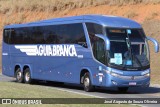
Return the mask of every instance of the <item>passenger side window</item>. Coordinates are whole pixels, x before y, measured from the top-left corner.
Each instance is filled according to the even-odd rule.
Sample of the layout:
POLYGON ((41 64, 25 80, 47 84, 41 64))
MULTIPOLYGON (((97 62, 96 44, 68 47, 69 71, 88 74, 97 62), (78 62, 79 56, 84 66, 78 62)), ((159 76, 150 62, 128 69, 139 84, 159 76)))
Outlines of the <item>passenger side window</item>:
MULTIPOLYGON (((13 44, 78 44, 86 48, 87 47, 86 40, 82 23, 76 23, 74 24, 67 24, 57 25, 41 26, 27 27, 17 28, 11 29, 11 34, 10 43, 13 44)), ((4 41, 7 42, 8 36, 9 32, 8 34, 7 31, 4 31, 4 41)))
POLYGON ((3 34, 3 40, 5 43, 9 43, 10 30, 11 29, 4 29, 3 34))
POLYGON ((67 24, 63 25, 58 25, 57 28, 56 33, 58 36, 58 38, 57 38, 60 44, 78 44, 84 46, 82 47, 87 47, 86 40, 82 24, 67 24))
POLYGON ((30 36, 31 40, 33 44, 44 44, 44 32, 43 27, 33 27, 31 31, 32 31, 31 35, 27 35, 30 36))
POLYGON ((90 40, 93 53, 93 54, 95 58, 96 59, 102 63, 105 64, 106 62, 106 54, 105 56, 106 53, 105 48, 105 44, 104 40, 95 36, 95 34, 103 34, 103 27, 101 25, 92 23, 86 23, 86 25, 88 32, 90 40))
POLYGON ((56 30, 57 26, 55 25, 53 26, 45 26, 43 30, 44 30, 44 38, 45 44, 57 44, 58 42, 58 36, 56 32, 56 30))
POLYGON ((102 28, 103 29, 101 25, 93 23, 86 23, 87 28, 89 36, 91 43, 91 47, 92 45, 93 42, 92 42, 95 36, 95 34, 103 34, 102 28))
POLYGON ((97 60, 104 64, 105 64, 106 60, 106 57, 105 53, 106 55, 105 44, 104 40, 95 36, 94 41, 92 41, 93 47, 92 48, 94 56, 97 60))
POLYGON ((25 33, 24 29, 23 31, 22 28, 18 28, 16 29, 11 29, 11 33, 10 42, 12 44, 19 44, 23 43, 24 40, 23 37, 25 33))

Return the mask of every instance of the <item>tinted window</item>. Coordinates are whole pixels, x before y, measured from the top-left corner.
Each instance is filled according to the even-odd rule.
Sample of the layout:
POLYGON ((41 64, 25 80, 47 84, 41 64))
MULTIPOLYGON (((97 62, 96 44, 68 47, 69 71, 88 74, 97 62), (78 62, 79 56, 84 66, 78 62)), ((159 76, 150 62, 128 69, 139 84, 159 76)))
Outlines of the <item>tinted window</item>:
POLYGON ((106 58, 105 58, 106 56, 105 53, 106 55, 105 50, 105 44, 104 40, 103 40, 100 38, 95 36, 95 34, 103 34, 103 33, 102 29, 103 30, 102 26, 97 24, 91 23, 86 23, 86 25, 88 32, 92 48, 93 54, 95 58, 96 59, 102 63, 105 64, 106 62, 106 58))
POLYGON ((86 41, 84 33, 82 24, 66 24, 64 25, 58 25, 46 26, 32 27, 20 28, 12 29, 10 43, 13 44, 79 44, 84 46, 85 48, 86 44, 86 41))
POLYGON ((56 33, 57 36, 58 34, 57 39, 57 43, 64 44, 86 44, 86 41, 84 33, 82 24, 65 24, 67 25, 63 25, 57 26, 56 33))
POLYGON ((144 42, 145 40, 145 36, 142 30, 132 29, 131 32, 131 34, 128 34, 129 38, 131 42, 144 42))
POLYGON ((3 40, 5 43, 9 43, 9 41, 10 29, 5 29, 3 32, 3 40))
POLYGON ((25 41, 24 36, 27 36, 28 38, 26 30, 23 29, 25 28, 18 28, 16 29, 11 29, 11 34, 10 41, 8 41, 12 44, 23 44, 25 41))
POLYGON ((45 31, 42 29, 45 27, 33 27, 32 29, 30 28, 29 27, 30 31, 30 35, 27 36, 30 36, 31 40, 31 43, 36 44, 44 44, 45 43, 44 40, 44 35, 45 31))
POLYGON ((105 64, 106 59, 105 56, 105 43, 103 39, 96 37, 94 38, 96 38, 94 42, 93 43, 93 53, 95 58, 102 63, 105 64))
POLYGON ((86 23, 87 29, 89 33, 90 35, 90 33, 95 34, 102 34, 103 30, 102 32, 102 26, 98 24, 90 23, 86 23))
POLYGON ((41 27, 29 27, 25 28, 20 28, 12 29, 11 33, 11 37, 10 42, 12 44, 43 44, 44 42, 43 32, 43 28, 41 27))
POLYGON ((54 44, 58 43, 58 36, 56 32, 57 26, 58 25, 53 25, 55 26, 47 26, 43 27, 43 30, 44 34, 43 32, 44 39, 44 43, 47 44, 54 44))
POLYGON ((86 23, 86 25, 88 32, 91 43, 92 46, 93 44, 93 42, 95 38, 95 34, 103 34, 102 27, 102 26, 97 24, 91 23, 86 23))

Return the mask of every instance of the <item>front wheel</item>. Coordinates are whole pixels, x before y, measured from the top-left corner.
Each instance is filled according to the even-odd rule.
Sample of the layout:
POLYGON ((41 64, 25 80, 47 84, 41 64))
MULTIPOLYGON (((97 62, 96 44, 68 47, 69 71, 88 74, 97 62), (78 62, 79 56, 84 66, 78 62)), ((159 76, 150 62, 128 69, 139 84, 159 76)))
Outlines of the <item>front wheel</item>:
POLYGON ((89 74, 90 73, 85 73, 83 81, 84 90, 87 92, 93 91, 94 90, 94 86, 93 88, 91 81, 89 74))
POLYGON ((121 92, 127 92, 129 87, 118 87, 118 90, 121 92))
POLYGON ((24 82, 28 84, 30 84, 32 82, 31 75, 29 68, 26 68, 24 71, 24 82))

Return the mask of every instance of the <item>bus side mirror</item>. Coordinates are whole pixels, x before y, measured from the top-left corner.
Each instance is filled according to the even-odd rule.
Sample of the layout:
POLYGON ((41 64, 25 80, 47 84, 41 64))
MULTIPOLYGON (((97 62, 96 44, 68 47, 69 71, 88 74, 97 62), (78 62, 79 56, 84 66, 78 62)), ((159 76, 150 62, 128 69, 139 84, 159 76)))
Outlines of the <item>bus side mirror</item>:
POLYGON ((106 50, 109 51, 110 49, 110 41, 108 37, 104 35, 100 34, 95 34, 95 36, 104 40, 106 45, 106 50))
POLYGON ((159 51, 159 46, 158 41, 151 37, 147 36, 147 40, 150 40, 153 44, 154 42, 154 48, 156 53, 160 52, 159 51))

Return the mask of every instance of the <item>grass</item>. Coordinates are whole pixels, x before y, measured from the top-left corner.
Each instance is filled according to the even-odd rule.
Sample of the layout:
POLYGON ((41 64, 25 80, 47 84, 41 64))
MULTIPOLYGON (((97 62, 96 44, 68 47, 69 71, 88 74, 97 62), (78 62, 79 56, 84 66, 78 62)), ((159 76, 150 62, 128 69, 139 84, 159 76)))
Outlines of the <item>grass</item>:
MULTIPOLYGON (((0 98, 94 98, 92 97, 86 96, 78 94, 58 90, 51 87, 41 86, 37 85, 33 85, 23 84, 11 82, 0 82, 0 86, 1 86, 0 90, 1 94, 0 93, 0 98)), ((80 107, 84 106, 91 107, 112 107, 129 107, 132 105, 114 104, 65 104, 67 105, 61 104, 57 104, 53 105, 41 105, 43 107, 51 107, 49 106, 56 107, 56 106, 63 107, 80 107)), ((22 105, 5 105, 5 107, 11 106, 14 107, 18 107, 22 105)), ((38 105, 33 105, 32 106, 36 107, 40 106, 38 105)), ((30 105, 23 105, 27 107, 32 105, 30 105)), ((2 104, 1 106, 3 106, 2 104)))
POLYGON ((48 87, 40 85, 34 85, 24 84, 13 82, 0 82, 0 86, 1 86, 0 90, 1 94, 0 93, 0 98, 88 98, 88 96, 81 95, 77 94, 75 94, 68 92, 57 90, 50 87, 48 87))

